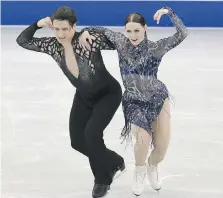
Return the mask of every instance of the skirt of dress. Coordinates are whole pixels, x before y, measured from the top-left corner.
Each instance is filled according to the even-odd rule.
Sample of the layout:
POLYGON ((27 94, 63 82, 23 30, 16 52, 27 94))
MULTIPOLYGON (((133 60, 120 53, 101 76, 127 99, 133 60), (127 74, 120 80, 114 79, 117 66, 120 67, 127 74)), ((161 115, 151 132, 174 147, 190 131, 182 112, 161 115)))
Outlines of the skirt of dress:
POLYGON ((163 106, 165 99, 169 97, 169 95, 167 89, 164 89, 164 90, 153 95, 149 100, 145 101, 134 99, 131 96, 126 90, 124 94, 123 93, 122 106, 123 110, 125 119, 125 125, 123 129, 121 134, 121 138, 124 140, 131 140, 131 125, 133 124, 138 127, 145 129, 150 134, 152 138, 153 136, 152 122, 156 120, 163 106))

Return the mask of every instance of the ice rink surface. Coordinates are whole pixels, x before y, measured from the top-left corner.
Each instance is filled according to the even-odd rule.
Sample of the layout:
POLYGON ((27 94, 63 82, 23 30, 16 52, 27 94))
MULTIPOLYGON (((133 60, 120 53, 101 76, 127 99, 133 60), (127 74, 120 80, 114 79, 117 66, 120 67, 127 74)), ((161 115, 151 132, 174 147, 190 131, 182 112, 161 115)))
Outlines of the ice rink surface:
MULTIPOLYGON (((68 121, 70 109, 75 91, 52 58, 48 55, 26 50, 18 46, 15 40, 24 27, 2 27, 1 76, 1 139, 2 173, 1 177, 2 189, 2 198, 90 198, 93 185, 93 178, 86 158, 75 151, 71 149, 68 128, 68 121)), ((223 192, 223 57, 223 29, 199 29, 189 28, 189 35, 183 43, 165 55, 159 69, 158 78, 165 83, 174 99, 174 104, 171 105, 172 129, 172 136, 168 152, 160 167, 160 173, 163 179, 163 187, 159 195, 147 185, 144 194, 139 198, 223 198, 223 192)), ((114 118, 105 131, 105 141, 108 147, 123 155, 126 161, 127 172, 113 184, 107 198, 135 198, 131 190, 134 162, 132 146, 128 146, 125 151, 125 145, 120 144, 119 136, 124 123, 121 105, 114 118)), ((107 69, 122 83, 119 72, 118 59, 116 51, 103 51, 103 56, 107 69)), ((154 40, 169 36, 175 32, 175 28, 154 29, 149 27, 148 32, 149 39, 154 40)), ((35 36, 46 36, 52 33, 47 30, 39 30, 35 36)), ((123 29, 114 28, 115 31, 123 31, 123 29)))

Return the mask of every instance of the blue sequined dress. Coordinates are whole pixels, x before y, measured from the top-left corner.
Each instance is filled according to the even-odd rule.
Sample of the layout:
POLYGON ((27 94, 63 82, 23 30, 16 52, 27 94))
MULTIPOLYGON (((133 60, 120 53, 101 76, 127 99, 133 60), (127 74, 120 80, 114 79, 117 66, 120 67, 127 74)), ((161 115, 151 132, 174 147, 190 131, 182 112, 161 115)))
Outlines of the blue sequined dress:
POLYGON ((165 99, 169 97, 169 93, 167 87, 157 77, 158 68, 163 56, 169 51, 181 43, 187 36, 187 30, 180 18, 169 8, 166 9, 169 9, 168 15, 173 23, 177 31, 173 36, 159 40, 155 42, 151 41, 146 38, 137 46, 132 45, 128 38, 123 34, 118 32, 114 32, 108 29, 101 27, 88 27, 83 29, 82 32, 87 30, 91 34, 98 32, 102 33, 114 44, 119 56, 119 63, 121 75, 125 89, 122 100, 123 111, 125 118, 125 125, 121 134, 124 139, 131 134, 131 123, 146 130, 150 133, 152 133, 152 122, 156 120, 163 106, 165 99))

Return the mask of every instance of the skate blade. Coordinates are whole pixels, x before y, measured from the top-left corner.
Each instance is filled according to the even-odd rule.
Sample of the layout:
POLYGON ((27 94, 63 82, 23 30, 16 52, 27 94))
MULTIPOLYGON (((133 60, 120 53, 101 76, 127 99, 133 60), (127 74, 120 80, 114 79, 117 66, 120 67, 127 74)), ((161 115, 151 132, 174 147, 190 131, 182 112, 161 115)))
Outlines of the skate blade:
POLYGON ((117 171, 113 179, 114 182, 116 179, 117 179, 127 171, 126 168, 123 170, 121 170, 117 171))
POLYGON ((104 198, 105 197, 109 194, 110 190, 110 188, 109 186, 107 193, 103 196, 99 198, 104 198))
POLYGON ((140 193, 140 195, 133 193, 136 197, 137 198, 142 195, 140 193))
POLYGON ((107 193, 102 197, 100 198, 102 198, 106 197, 109 193, 110 188, 107 193))

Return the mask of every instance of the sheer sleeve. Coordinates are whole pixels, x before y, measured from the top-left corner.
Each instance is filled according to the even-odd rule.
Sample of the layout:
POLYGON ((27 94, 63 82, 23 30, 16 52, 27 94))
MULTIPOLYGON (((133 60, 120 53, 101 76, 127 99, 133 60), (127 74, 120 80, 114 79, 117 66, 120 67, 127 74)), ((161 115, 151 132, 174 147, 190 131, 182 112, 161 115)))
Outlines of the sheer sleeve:
POLYGON ((114 46, 117 50, 118 49, 122 46, 123 46, 123 42, 124 43, 126 38, 125 35, 119 32, 115 32, 106 28, 102 27, 98 27, 97 26, 93 27, 89 27, 82 29, 81 33, 85 32, 83 31, 88 31, 90 34, 99 33, 103 34, 108 39, 104 41, 109 43, 108 44, 111 42, 114 46))
POLYGON ((28 27, 23 31, 21 33, 17 38, 16 40, 18 44, 19 45, 24 48, 30 50, 38 52, 44 52, 42 53, 52 54, 53 50, 53 46, 55 43, 55 38, 51 37, 44 37, 38 38, 34 37, 35 32, 39 29, 41 29, 37 26, 37 22, 28 27))
POLYGON ((168 16, 169 16, 175 27, 177 32, 174 35, 167 38, 162 39, 156 42, 155 44, 161 55, 165 54, 165 53, 174 48, 178 45, 186 38, 188 33, 186 28, 182 21, 170 8, 165 8, 169 10, 168 16))
POLYGON ((111 42, 101 33, 91 32, 90 34, 94 37, 93 41, 91 45, 91 51, 93 52, 97 52, 99 50, 115 50, 115 47, 112 42, 111 42))

